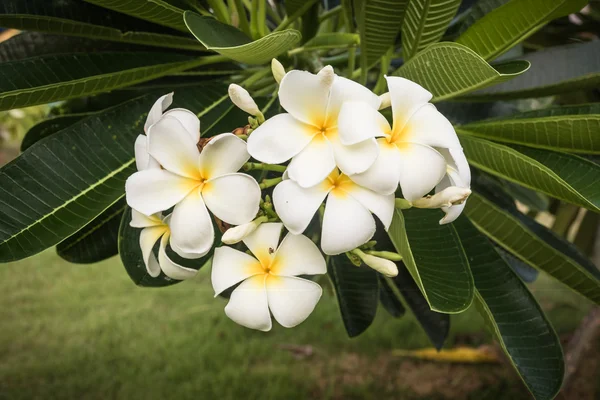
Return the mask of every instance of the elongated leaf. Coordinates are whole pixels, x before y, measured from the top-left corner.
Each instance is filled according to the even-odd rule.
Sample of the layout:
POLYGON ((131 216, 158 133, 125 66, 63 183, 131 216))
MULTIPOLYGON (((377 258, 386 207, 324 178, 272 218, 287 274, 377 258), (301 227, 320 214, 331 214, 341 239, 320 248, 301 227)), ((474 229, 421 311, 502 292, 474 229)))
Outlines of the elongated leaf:
MULTIPOLYGON (((191 38, 162 32, 155 25, 92 5, 82 1, 72 0, 51 1, 43 0, 3 0, 0 5, 0 26, 32 31, 126 43, 194 50, 202 50, 203 46, 191 38)), ((70 52, 77 51, 71 48, 70 52)))
POLYGON ((410 309, 434 346, 439 350, 443 347, 444 343, 448 336, 450 327, 450 315, 439 313, 431 310, 427 301, 423 296, 419 288, 413 279, 410 273, 403 262, 396 262, 399 272, 397 276, 392 279, 410 309))
POLYGON ((522 280, 527 283, 531 283, 535 281, 539 275, 539 271, 527 264, 510 253, 500 246, 496 245, 495 248, 498 253, 517 275, 522 280))
POLYGON ((553 47, 543 50, 527 54, 522 57, 532 63, 532 68, 526 73, 511 81, 470 94, 465 97, 471 100, 510 99, 545 96, 580 90, 584 90, 596 87, 600 84, 600 42, 596 41, 592 42, 553 47))
POLYGON ((491 85, 511 79, 526 71, 529 67, 529 63, 525 61, 515 61, 498 65, 492 67, 474 52, 465 46, 449 42, 441 42, 430 46, 418 54, 392 74, 404 77, 420 84, 434 95, 433 101, 439 101, 463 95, 472 91, 491 85))
POLYGON ((543 312, 529 291, 496 251, 493 246, 465 217, 456 220, 454 224, 470 264, 476 289, 476 299, 480 303, 478 308, 485 318, 492 322, 496 336, 513 365, 528 388, 536 399, 553 399, 560 388, 564 372, 564 365, 560 341, 543 312))
POLYGON ((488 13, 476 22, 458 38, 456 42, 471 48, 483 58, 487 60, 492 60, 532 34, 552 19, 558 18, 580 10, 587 4, 589 0, 512 0, 488 13))
POLYGON ((382 305, 386 310, 389 314, 396 318, 402 317, 405 313, 405 309, 397 294, 394 291, 394 290, 387 281, 386 278, 380 275, 379 278, 380 288, 379 293, 380 301, 382 305))
POLYGON ((328 268, 328 274, 334 286, 343 322, 349 337, 354 337, 359 335, 367 329, 373 321, 376 315, 379 298, 379 284, 377 274, 374 270, 364 265, 357 267, 343 254, 336 256, 329 257, 328 268))
POLYGON ((183 14, 183 10, 170 4, 163 0, 84 0, 92 4, 137 18, 182 31, 187 32, 185 25, 182 18, 183 14))
POLYGON ((463 134, 461 140, 467 158, 471 164, 491 174, 508 180, 557 198, 600 213, 600 192, 597 184, 600 180, 600 166, 583 158, 573 155, 545 150, 540 150, 522 146, 508 146, 463 134))
POLYGON ((464 32, 477 21, 490 12, 499 7, 505 4, 511 0, 478 0, 471 8, 462 22, 460 27, 459 34, 464 32))
POLYGON ((547 273, 560 282, 593 301, 600 304, 600 271, 571 244, 553 234, 546 228, 520 213, 513 205, 503 203, 494 198, 494 194, 484 194, 483 188, 476 188, 477 192, 471 195, 465 208, 466 215, 477 228, 509 252, 528 264, 547 273))
POLYGON ((20 149, 22 153, 38 141, 67 127, 70 126, 84 118, 92 115, 94 113, 83 113, 81 114, 70 114, 57 117, 52 117, 41 122, 32 127, 26 134, 22 141, 20 149))
POLYGON ((403 211, 396 209, 388 234, 398 253, 402 255, 404 262, 429 304, 432 310, 447 313, 457 313, 463 311, 469 307, 473 298, 473 281, 468 267, 468 263, 452 225, 440 225, 438 221, 443 216, 439 210, 411 209, 403 211))
POLYGON ((408 2, 408 0, 361 0, 356 2, 355 8, 361 40, 361 51, 362 65, 366 67, 370 67, 394 44, 402 25, 408 2))
MULTIPOLYGON (((0 261, 10 261, 27 257, 54 245, 76 232, 122 197, 124 190, 124 181, 134 171, 133 142, 142 129, 144 117, 158 96, 151 94, 125 103, 82 120, 58 133, 37 142, 18 158, 0 169, 0 261)), ((196 111, 208 108, 226 92, 225 86, 212 84, 193 87, 176 91, 174 106, 187 108, 196 111)))
POLYGON ((127 205, 123 196, 122 198, 95 218, 80 230, 60 243, 56 246, 57 254, 62 258, 73 263, 86 264, 98 262, 118 254, 118 238, 119 226, 127 205))
POLYGON ((533 190, 508 181, 503 181, 503 188, 511 197, 527 206, 531 210, 539 212, 548 211, 549 206, 550 204, 548 196, 533 190))
POLYGON ((360 43, 360 38, 358 34, 341 33, 335 32, 337 33, 327 33, 319 35, 313 38, 304 44, 303 48, 307 50, 310 49, 333 49, 343 47, 347 47, 356 46, 360 43))
POLYGON ((440 40, 447 28, 450 22, 456 13, 461 1, 459 0, 410 0, 407 9, 402 28, 402 53, 405 60, 408 60, 429 45, 440 40))
MULTIPOLYGON (((537 148, 577 153, 600 154, 600 113, 594 114, 565 115, 559 112, 560 115, 554 116, 531 118, 520 116, 513 117, 506 119, 497 119, 489 121, 481 121, 462 126, 461 130, 475 136, 505 143, 515 143, 537 148)), ((571 109, 575 107, 567 107, 571 109)))
POLYGON ((231 25, 227 25, 209 17, 204 17, 187 10, 184 15, 185 22, 190 32, 207 48, 236 61, 249 64, 263 64, 289 49, 301 40, 301 36, 298 31, 290 29, 272 33, 257 40, 253 41, 242 32, 231 25))
POLYGON ((143 53, 127 53, 75 54, 47 56, 0 64, 0 110, 43 104, 58 100, 71 98, 108 91, 146 81, 174 72, 190 68, 198 64, 200 60, 178 55, 141 52, 143 53))

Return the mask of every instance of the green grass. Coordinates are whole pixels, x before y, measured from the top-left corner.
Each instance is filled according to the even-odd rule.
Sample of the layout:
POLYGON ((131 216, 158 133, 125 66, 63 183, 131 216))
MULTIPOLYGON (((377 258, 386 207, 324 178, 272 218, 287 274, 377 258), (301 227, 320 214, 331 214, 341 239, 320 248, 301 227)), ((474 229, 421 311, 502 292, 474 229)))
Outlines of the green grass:
MULTIPOLYGON (((166 398, 227 399, 291 399, 340 397, 340 379, 343 383, 342 398, 370 398, 392 389, 377 380, 380 357, 390 354, 390 349, 428 347, 428 340, 411 315, 394 320, 381 307, 373 327, 356 339, 347 339, 334 296, 327 292, 308 321, 293 329, 286 329, 276 325, 270 333, 248 330, 230 321, 223 312, 225 300, 213 298, 208 271, 204 270, 193 280, 163 289, 137 288, 129 279, 117 258, 93 265, 76 265, 65 263, 50 250, 26 260, 1 266, 0 271, 0 361, 0 399, 61 398, 118 399, 162 399, 166 398), (280 345, 312 345, 315 355, 297 361, 289 351, 281 349, 280 345)), ((475 335, 478 341, 487 341, 481 318, 472 310, 453 318, 450 343, 464 335, 475 335)), ((572 329, 583 310, 572 311, 578 303, 574 301, 565 315, 557 317, 562 329, 572 329)), ((557 291, 541 289, 541 296, 557 296, 557 291)))

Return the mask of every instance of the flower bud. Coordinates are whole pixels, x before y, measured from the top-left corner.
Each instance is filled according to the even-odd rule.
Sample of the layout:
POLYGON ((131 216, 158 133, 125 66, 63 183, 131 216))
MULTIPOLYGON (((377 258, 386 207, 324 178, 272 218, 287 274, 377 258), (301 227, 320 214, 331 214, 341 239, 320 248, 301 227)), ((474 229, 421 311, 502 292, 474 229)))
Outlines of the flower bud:
POLYGON ((267 217, 263 216, 248 223, 244 224, 234 227, 228 229, 223 235, 221 240, 225 244, 234 244, 239 242, 256 230, 262 223, 267 221, 267 217))
POLYGON ((412 202, 413 207, 422 208, 438 208, 461 204, 466 200, 471 193, 471 189, 454 186, 450 186, 432 196, 427 196, 412 202))
POLYGON ((334 68, 329 65, 327 65, 318 72, 317 77, 326 85, 330 86, 332 85, 335 78, 335 73, 333 69, 334 68))
POLYGON ((379 96, 381 102, 379 108, 379 110, 385 109, 391 106, 391 100, 390 93, 388 92, 385 93, 379 96))
POLYGON ((228 91, 229 96, 231 100, 237 107, 251 115, 256 116, 262 116, 262 113, 253 99, 250 95, 247 90, 236 84, 230 84, 228 91))
POLYGON ((384 275, 388 277, 394 277, 398 275, 398 269, 396 265, 393 261, 379 257, 367 254, 358 249, 356 249, 351 252, 358 256, 366 265, 384 275))
POLYGON ((283 78, 285 76, 286 72, 283 66, 277 59, 273 58, 271 64, 271 68, 273 76, 277 83, 279 84, 283 78))

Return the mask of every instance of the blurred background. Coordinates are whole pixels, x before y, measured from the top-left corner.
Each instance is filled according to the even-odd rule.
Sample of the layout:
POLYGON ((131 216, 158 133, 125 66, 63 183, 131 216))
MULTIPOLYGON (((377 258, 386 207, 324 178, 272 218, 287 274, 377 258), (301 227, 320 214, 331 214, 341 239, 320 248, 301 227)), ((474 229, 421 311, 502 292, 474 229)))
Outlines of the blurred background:
MULTIPOLYGON (((234 399, 254 398, 279 399, 531 399, 475 309, 451 317, 451 333, 442 353, 434 352, 425 333, 409 311, 401 318, 394 318, 381 307, 373 325, 357 339, 347 339, 332 289, 326 286, 323 299, 306 322, 291 331, 278 326, 268 333, 254 331, 235 325, 223 312, 225 300, 213 298, 209 268, 202 269, 196 278, 172 287, 157 289, 139 288, 132 283, 117 257, 92 265, 73 265, 59 258, 52 249, 28 259, 0 266, 0 399, 65 398, 107 399, 211 398, 234 399)), ((563 343, 567 365, 567 376, 560 399, 600 399, 600 312, 588 302, 544 275, 522 270, 521 276, 532 281, 531 289, 555 327, 563 343)), ((540 222, 573 241, 599 265, 598 217, 575 207, 539 199, 529 199, 529 207, 521 207, 540 222), (531 204, 542 204, 541 209, 532 209, 531 204)), ((17 156, 24 133, 36 123, 44 119, 52 105, 0 112, 0 166, 17 156)), ((536 107, 535 103, 507 103, 512 109, 536 107)), ((0 43, 18 32, 11 30, 0 30, 0 43)), ((553 34, 552 26, 533 39, 545 40, 553 34)))

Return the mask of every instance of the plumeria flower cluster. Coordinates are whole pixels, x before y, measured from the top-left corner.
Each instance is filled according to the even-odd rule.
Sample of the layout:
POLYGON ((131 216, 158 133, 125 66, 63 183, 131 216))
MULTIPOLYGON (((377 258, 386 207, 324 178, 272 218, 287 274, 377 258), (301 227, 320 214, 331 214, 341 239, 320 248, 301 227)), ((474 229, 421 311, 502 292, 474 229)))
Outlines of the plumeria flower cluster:
POLYGON ((316 74, 297 70, 287 71, 274 59, 271 70, 279 86, 278 95, 280 105, 286 112, 267 118, 246 90, 235 84, 229 86, 229 96, 234 104, 249 114, 250 125, 243 129, 243 136, 227 133, 200 139, 200 122, 193 112, 176 108, 166 111, 172 102, 172 94, 161 97, 150 110, 144 129, 135 144, 137 171, 126 182, 127 203, 133 209, 131 227, 141 228, 140 249, 149 275, 155 277, 163 273, 171 279, 183 280, 195 276, 196 270, 176 264, 168 257, 167 246, 184 259, 207 257, 214 247, 215 235, 213 221, 224 222, 228 228, 220 239, 223 245, 214 249, 211 280, 216 295, 230 296, 225 312, 232 320, 246 327, 266 331, 272 328, 272 317, 284 327, 296 326, 308 317, 321 297, 321 286, 306 277, 326 274, 325 255, 344 255, 387 276, 397 276, 398 253, 372 251, 378 220, 386 231, 392 223, 395 207, 441 208, 446 213, 440 224, 452 222, 459 216, 470 193, 470 171, 452 124, 429 102, 433 95, 417 84, 401 77, 387 77, 389 92, 379 96, 354 81, 336 75, 329 65, 316 74), (252 176, 238 171, 255 168, 282 176, 258 183, 252 176), (393 115, 391 123, 379 112, 389 106, 393 115), (260 190, 272 187, 272 193, 263 197, 260 190), (283 227, 288 232, 280 243, 283 227), (154 248, 160 240, 157 258, 154 248))

